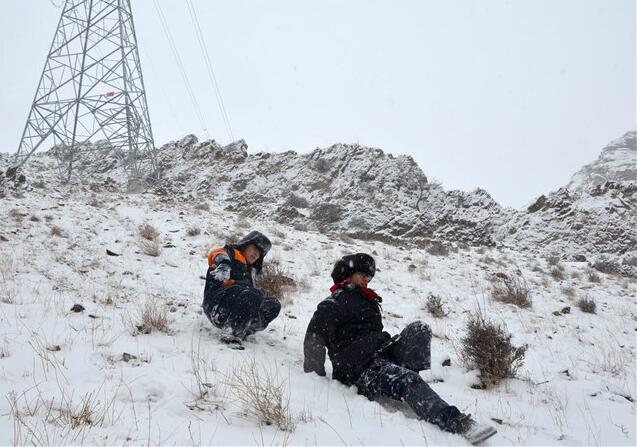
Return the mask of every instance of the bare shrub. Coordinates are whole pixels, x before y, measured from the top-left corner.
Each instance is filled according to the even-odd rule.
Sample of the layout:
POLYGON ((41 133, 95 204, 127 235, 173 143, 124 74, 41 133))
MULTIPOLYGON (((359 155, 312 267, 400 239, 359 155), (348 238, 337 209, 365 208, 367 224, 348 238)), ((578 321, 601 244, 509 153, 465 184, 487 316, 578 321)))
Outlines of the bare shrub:
POLYGON ((573 271, 571 274, 571 278, 574 279, 580 279, 581 277, 581 273, 576 271, 573 271))
POLYGON ((195 227, 189 227, 187 230, 187 235, 192 237, 197 236, 201 234, 201 230, 199 228, 195 227))
POLYGON ((596 314, 596 303, 593 298, 585 297, 581 297, 576 303, 576 304, 583 312, 596 314))
POLYGON ((309 204, 308 200, 301 196, 299 196, 293 193, 291 193, 286 200, 285 204, 296 208, 306 208, 310 205, 309 204))
POLYGON ((546 259, 547 263, 551 266, 556 266, 560 263, 561 259, 561 257, 557 255, 553 254, 546 257, 546 259))
POLYGON ((56 225, 54 225, 51 227, 50 234, 51 236, 62 237, 66 237, 66 234, 64 230, 60 227, 56 225))
POLYGON ((18 224, 22 222, 24 217, 24 215, 19 209, 15 208, 14 208, 9 211, 8 216, 14 220, 18 224))
POLYGON ((322 203, 317 205, 313 206, 311 214, 311 219, 316 222, 320 224, 330 224, 340 221, 343 214, 343 210, 341 206, 337 204, 327 203, 322 203))
POLYGON ((133 335, 144 334, 149 334, 156 330, 167 334, 171 332, 168 319, 167 309, 159 304, 153 299, 147 301, 139 317, 139 321, 133 324, 133 335))
POLYGON ((617 261, 608 257, 602 256, 594 262, 592 266, 595 270, 608 274, 617 273, 621 271, 620 267, 617 261))
POLYGON ((443 243, 436 241, 432 241, 426 248, 425 250, 431 255, 438 256, 448 256, 449 254, 449 248, 443 243))
POLYGON ((565 279, 564 270, 563 266, 560 264, 557 265, 551 268, 550 273, 551 276, 554 280, 559 281, 565 279))
POLYGON ((576 292, 574 288, 572 287, 563 287, 561 290, 562 294, 572 299, 573 298, 575 298, 576 294, 576 292))
POLYGON ((438 296, 430 293, 426 299, 425 305, 427 310, 430 314, 436 318, 440 318, 444 317, 448 315, 447 311, 444 308, 441 298, 438 296))
POLYGON ((601 283, 601 279, 600 275, 595 272, 594 270, 590 270, 588 274, 588 281, 594 283, 601 283))
POLYGON ((476 367, 480 370, 480 380, 484 386, 495 385, 503 379, 515 377, 519 368, 522 364, 527 349, 526 345, 515 347, 511 342, 512 335, 501 326, 493 322, 486 320, 482 314, 479 312, 471 316, 467 324, 467 333, 461 341, 461 350, 460 354, 466 364, 476 367))
POLYGON ((155 227, 150 224, 146 223, 139 227, 139 231, 138 233, 140 237, 141 238, 150 241, 155 241, 158 237, 160 233, 158 231, 155 227))
POLYGON ((496 281, 492 287, 492 296, 494 300, 501 302, 515 305, 521 308, 527 308, 531 307, 532 303, 530 291, 526 281, 523 277, 502 274, 501 276, 496 276, 496 281))
POLYGON ((263 367, 259 368, 254 358, 245 361, 233 369, 229 376, 228 384, 234 392, 237 399, 247 414, 255 418, 261 423, 267 425, 276 425, 281 431, 292 432, 296 428, 289 409, 288 403, 283 401, 285 394, 283 385, 284 381, 280 379, 276 371, 274 373, 263 367))
POLYGON ((92 194, 88 203, 88 205, 96 208, 100 208, 102 205, 95 194, 92 194))
POLYGON ((32 222, 39 222, 42 220, 36 215, 31 215, 29 219, 32 222))
POLYGON ((138 244, 143 253, 150 256, 157 257, 161 254, 161 247, 157 241, 144 239, 145 238, 138 238, 138 244))
POLYGON ((295 290, 296 284, 295 280, 290 275, 289 270, 282 266, 278 260, 275 259, 265 262, 261 273, 257 278, 257 287, 263 291, 266 295, 278 298, 282 304, 293 304, 293 299, 289 296, 291 291, 295 290))

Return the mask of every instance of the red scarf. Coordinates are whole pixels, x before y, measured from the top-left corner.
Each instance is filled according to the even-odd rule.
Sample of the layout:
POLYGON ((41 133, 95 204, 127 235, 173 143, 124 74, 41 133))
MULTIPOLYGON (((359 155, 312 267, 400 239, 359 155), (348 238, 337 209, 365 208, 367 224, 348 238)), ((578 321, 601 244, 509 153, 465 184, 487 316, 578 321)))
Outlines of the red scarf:
MULTIPOLYGON (((377 294, 373 289, 361 286, 358 286, 363 296, 369 300, 375 302, 377 302, 379 298, 377 294)), ((347 279, 343 281, 335 284, 330 287, 330 292, 334 292, 339 289, 343 288, 348 285, 353 283, 348 279, 347 279)))

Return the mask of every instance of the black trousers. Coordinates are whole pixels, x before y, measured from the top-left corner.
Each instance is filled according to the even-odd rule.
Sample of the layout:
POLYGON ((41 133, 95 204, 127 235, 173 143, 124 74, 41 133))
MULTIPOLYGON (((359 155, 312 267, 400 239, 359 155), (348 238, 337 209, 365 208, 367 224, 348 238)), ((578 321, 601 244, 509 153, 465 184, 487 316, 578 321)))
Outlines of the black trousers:
POLYGON ((369 366, 359 377, 356 383, 359 392, 371 399, 378 396, 384 396, 399 400, 405 400, 419 417, 438 426, 444 430, 450 430, 457 419, 463 415, 457 408, 446 403, 419 375, 418 371, 430 368, 431 355, 430 357, 431 331, 429 326, 422 322, 417 321, 408 325, 399 336, 394 338, 393 343, 381 350, 369 366))
POLYGON ((242 339, 251 334, 265 329, 271 321, 277 317, 281 309, 281 305, 277 298, 265 296, 261 291, 253 287, 238 285, 234 285, 229 287, 217 290, 206 295, 203 302, 203 308, 204 312, 213 325, 219 328, 230 328, 233 335, 242 339))

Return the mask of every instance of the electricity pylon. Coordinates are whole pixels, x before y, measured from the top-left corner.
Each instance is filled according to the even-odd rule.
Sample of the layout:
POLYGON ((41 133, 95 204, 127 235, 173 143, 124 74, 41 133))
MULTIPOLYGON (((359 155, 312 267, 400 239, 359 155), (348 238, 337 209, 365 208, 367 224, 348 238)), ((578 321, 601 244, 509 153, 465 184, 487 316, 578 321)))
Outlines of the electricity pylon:
POLYGON ((100 168, 105 157, 115 154, 127 171, 129 182, 147 182, 157 176, 156 155, 148 110, 131 8, 129 0, 66 0, 45 64, 15 159, 14 172, 22 166, 36 150, 46 142, 53 143, 53 155, 58 158, 63 180, 68 182, 73 178, 92 174, 94 168, 100 168))

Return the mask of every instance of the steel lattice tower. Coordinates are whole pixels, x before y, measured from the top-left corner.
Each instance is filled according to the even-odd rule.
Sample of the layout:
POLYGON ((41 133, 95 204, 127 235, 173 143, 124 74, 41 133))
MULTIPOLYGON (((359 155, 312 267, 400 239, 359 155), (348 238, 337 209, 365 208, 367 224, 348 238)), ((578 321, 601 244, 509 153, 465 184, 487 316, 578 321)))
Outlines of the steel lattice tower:
POLYGON ((154 144, 141 69, 130 0, 66 0, 45 64, 16 156, 15 169, 20 168, 36 150, 46 142, 53 143, 64 181, 91 173, 108 155, 115 154, 125 167, 130 182, 144 182, 157 176, 154 144), (99 140, 107 141, 96 145, 99 140))

